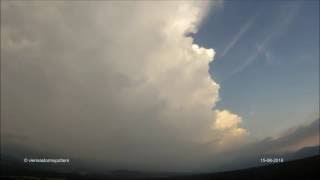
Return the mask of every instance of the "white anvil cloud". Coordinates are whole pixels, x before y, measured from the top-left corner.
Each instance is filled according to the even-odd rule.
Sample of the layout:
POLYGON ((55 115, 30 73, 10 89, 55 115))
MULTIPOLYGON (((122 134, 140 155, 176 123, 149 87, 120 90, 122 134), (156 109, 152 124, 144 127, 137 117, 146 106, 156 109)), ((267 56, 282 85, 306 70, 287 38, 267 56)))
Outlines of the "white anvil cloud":
MULTIPOLYGON (((3 95, 2 134, 14 134, 25 138, 23 142, 16 142, 40 151, 60 153, 71 157, 102 161, 106 164, 116 167, 132 167, 148 169, 180 170, 196 168, 207 159, 209 155, 225 148, 230 148, 235 141, 239 142, 247 133, 245 129, 240 128, 241 117, 226 110, 211 111, 219 99, 219 85, 208 74, 208 63, 214 59, 215 51, 194 43, 193 38, 186 35, 195 31, 211 5, 206 1, 164 1, 115 2, 105 1, 85 2, 81 1, 65 2, 6 2, 1 2, 2 21, 1 42, 3 67, 3 95), (211 147, 206 146, 209 142, 211 147)), ((3 143, 13 143, 4 137, 3 143)))

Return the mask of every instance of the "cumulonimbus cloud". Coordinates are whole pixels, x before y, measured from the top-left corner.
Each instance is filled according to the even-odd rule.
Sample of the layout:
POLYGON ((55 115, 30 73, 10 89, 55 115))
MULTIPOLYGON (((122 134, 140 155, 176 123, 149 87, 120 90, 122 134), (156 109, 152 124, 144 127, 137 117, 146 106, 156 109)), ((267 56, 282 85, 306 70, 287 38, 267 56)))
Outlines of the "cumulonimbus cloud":
POLYGON ((215 51, 196 44, 188 34, 196 32, 198 26, 212 4, 205 1, 131 2, 26 2, 6 2, 1 2, 1 43, 3 102, 1 139, 4 143, 10 143, 5 134, 20 136, 25 140, 16 142, 43 152, 54 152, 69 157, 81 158, 93 161, 97 159, 115 167, 134 167, 142 169, 171 170, 196 168, 214 152, 231 146, 235 141, 239 142, 248 132, 239 126, 241 117, 226 110, 211 110, 219 100, 219 85, 208 74, 208 63, 214 59, 215 51), (210 148, 204 145, 210 142, 210 148))

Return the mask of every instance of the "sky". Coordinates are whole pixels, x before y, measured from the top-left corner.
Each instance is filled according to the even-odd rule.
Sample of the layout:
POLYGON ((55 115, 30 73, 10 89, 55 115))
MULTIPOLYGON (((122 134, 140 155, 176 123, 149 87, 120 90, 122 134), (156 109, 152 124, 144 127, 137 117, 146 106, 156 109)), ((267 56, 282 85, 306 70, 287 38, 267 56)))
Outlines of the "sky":
POLYGON ((210 12, 206 19, 201 25, 198 32, 193 36, 196 42, 206 47, 214 48, 217 53, 214 60, 210 65, 210 73, 221 86, 220 95, 221 100, 216 106, 220 108, 227 108, 239 114, 245 119, 243 126, 249 129, 255 135, 262 137, 281 132, 289 126, 298 124, 315 119, 319 116, 319 1, 264 1, 260 2, 246 1, 225 1, 222 6, 210 12))
POLYGON ((162 171, 200 171, 217 169, 225 163, 251 155, 255 159, 259 154, 293 151, 306 146, 319 144, 319 46, 318 1, 253 2, 221 1, 92 1, 44 1, 1 1, 1 151, 21 159, 28 157, 56 157, 73 159, 73 165, 82 163, 106 170, 124 169, 162 171))

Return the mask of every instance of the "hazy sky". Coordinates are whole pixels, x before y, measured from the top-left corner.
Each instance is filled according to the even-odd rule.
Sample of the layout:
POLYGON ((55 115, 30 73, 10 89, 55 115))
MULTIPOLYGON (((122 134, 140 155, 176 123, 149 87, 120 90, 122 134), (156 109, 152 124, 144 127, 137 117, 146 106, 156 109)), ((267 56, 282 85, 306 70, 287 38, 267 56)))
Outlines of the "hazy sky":
POLYGON ((128 169, 174 171, 202 170, 219 166, 223 162, 242 157, 244 148, 247 154, 267 153, 265 143, 269 146, 268 153, 295 150, 304 146, 318 144, 319 107, 319 55, 318 2, 284 1, 280 3, 268 2, 263 3, 227 1, 123 1, 119 2, 107 1, 46 1, 1 1, 1 134, 2 151, 16 156, 24 157, 36 154, 49 158, 54 156, 80 160, 86 163, 98 163, 100 167, 111 169, 128 169), (228 151, 231 156, 223 156, 228 151))

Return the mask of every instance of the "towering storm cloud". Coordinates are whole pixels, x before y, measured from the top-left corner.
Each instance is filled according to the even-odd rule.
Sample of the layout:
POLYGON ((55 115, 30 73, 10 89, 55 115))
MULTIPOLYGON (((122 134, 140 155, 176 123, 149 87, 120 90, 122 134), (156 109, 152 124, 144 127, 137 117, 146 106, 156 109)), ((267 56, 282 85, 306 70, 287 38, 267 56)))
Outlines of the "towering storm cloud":
POLYGON ((122 2, 99 1, 91 2, 78 1, 70 2, 17 2, 1 1, 1 15, 2 103, 1 141, 5 144, 18 144, 42 153, 54 153, 66 157, 103 162, 106 166, 144 169, 181 170, 198 168, 209 156, 236 145, 245 137, 248 131, 240 127, 241 117, 227 110, 212 110, 219 99, 219 85, 208 74, 208 63, 214 59, 215 51, 194 43, 190 33, 194 33, 210 7, 216 5, 203 1, 192 2, 172 1, 160 2, 156 1, 122 2))

